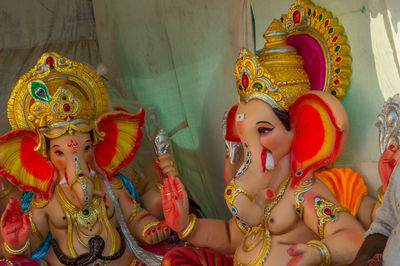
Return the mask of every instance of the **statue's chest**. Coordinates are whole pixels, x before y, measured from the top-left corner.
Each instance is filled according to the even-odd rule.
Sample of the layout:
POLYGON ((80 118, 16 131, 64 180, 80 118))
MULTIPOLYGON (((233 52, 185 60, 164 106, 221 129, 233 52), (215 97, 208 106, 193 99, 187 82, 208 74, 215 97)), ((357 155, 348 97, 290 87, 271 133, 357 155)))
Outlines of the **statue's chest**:
POLYGON ((53 198, 50 208, 52 215, 49 215, 50 222, 55 228, 64 229, 78 227, 91 231, 100 222, 109 222, 113 218, 115 209, 110 199, 106 193, 102 198, 97 196, 92 199, 90 204, 85 208, 79 208, 71 203, 63 192, 59 190, 58 196, 53 198))
MULTIPOLYGON (((244 232, 255 226, 258 226, 263 223, 267 222, 270 233, 278 235, 283 234, 294 228, 300 219, 296 212, 294 191, 288 187, 280 199, 269 212, 266 212, 266 206, 270 203, 267 201, 263 201, 257 198, 257 195, 253 197, 248 191, 236 185, 235 183, 231 182, 227 187, 225 191, 225 197, 227 205, 235 219, 240 229, 244 232)), ((261 194, 265 190, 260 190, 261 194)))

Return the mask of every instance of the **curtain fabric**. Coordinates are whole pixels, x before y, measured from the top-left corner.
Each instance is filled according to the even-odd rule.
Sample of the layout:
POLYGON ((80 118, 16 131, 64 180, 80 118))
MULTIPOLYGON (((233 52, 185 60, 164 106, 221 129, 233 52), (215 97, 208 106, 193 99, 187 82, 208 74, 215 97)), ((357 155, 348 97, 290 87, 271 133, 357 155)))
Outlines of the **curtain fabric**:
POLYGON ((221 130, 223 113, 238 101, 233 73, 235 59, 241 47, 253 47, 250 5, 250 1, 237 0, 225 1, 204 0, 140 1, 120 0, 112 1, 100 0, 93 3, 100 49, 104 64, 118 75, 127 90, 131 91, 140 102, 150 103, 158 108, 167 131, 170 132, 174 153, 182 180, 193 199, 198 203, 206 216, 219 217, 227 215, 223 194, 224 187, 223 174, 224 145, 221 130))

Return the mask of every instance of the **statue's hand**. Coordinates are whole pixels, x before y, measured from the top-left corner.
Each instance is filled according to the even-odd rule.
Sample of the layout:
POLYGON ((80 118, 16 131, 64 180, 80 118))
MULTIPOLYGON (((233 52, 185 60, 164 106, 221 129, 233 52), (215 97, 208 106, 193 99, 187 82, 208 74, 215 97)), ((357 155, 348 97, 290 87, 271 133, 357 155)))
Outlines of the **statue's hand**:
POLYGON ((178 179, 168 174, 168 177, 163 179, 163 186, 160 191, 162 200, 163 209, 165 220, 170 228, 177 232, 182 232, 186 228, 189 223, 189 208, 188 197, 183 185, 178 179))
POLYGON ((305 244, 297 244, 290 247, 287 251, 288 255, 292 257, 288 264, 286 265, 291 266, 309 266, 320 265, 321 261, 321 256, 320 252, 316 247, 312 247, 305 244))
POLYGON ((160 242, 168 238, 171 232, 168 226, 164 220, 156 225, 153 226, 147 229, 144 233, 144 241, 149 244, 155 244, 160 242))
POLYGON ((21 203, 19 199, 11 198, 1 218, 1 231, 4 239, 10 248, 17 250, 24 246, 29 237, 31 231, 31 227, 28 215, 28 213, 23 214, 22 212, 21 203))
POLYGON ((384 151, 379 160, 378 167, 379 173, 381 180, 383 188, 383 192, 385 192, 389 182, 391 174, 392 174, 393 170, 397 163, 397 162, 400 158, 400 148, 394 145, 390 145, 387 150, 384 151))
POLYGON ((156 169, 162 177, 168 175, 173 175, 171 176, 176 177, 178 176, 178 174, 174 160, 172 155, 171 155, 167 153, 157 157, 159 158, 155 161, 156 167, 156 169))

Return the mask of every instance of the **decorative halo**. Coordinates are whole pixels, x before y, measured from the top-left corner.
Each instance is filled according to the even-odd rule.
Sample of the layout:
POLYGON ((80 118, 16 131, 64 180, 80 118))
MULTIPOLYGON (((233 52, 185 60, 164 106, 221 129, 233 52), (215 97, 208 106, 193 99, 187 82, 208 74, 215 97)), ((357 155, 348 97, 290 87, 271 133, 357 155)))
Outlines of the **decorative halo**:
POLYGON ((311 90, 318 90, 325 91, 330 93, 339 99, 345 97, 346 91, 350 84, 351 67, 350 67, 352 59, 350 55, 350 47, 347 43, 347 38, 344 34, 344 28, 338 24, 338 19, 325 9, 317 6, 308 0, 297 0, 289 8, 288 14, 284 14, 280 17, 280 21, 289 33, 287 43, 292 46, 296 47, 298 53, 303 57, 305 70, 310 80, 311 86, 311 90))

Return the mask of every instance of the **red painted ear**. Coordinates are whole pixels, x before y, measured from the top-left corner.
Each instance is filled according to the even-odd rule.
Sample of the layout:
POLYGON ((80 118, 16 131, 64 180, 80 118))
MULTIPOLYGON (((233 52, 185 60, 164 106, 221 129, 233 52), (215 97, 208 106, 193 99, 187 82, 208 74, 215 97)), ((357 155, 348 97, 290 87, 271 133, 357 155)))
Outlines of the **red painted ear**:
POLYGON ((99 118, 98 123, 98 129, 106 134, 103 141, 99 141, 95 146, 94 151, 96 163, 100 168, 106 172, 108 178, 111 180, 112 178, 121 167, 127 165, 135 155, 137 150, 140 146, 140 140, 142 137, 142 132, 140 128, 144 122, 144 110, 141 108, 137 114, 131 114, 124 112, 118 112, 108 113, 99 118))
POLYGON ((229 111, 227 117, 227 125, 225 139, 229 141, 236 142, 241 142, 241 141, 237 133, 235 126, 235 122, 236 114, 238 107, 238 105, 234 105, 229 111))
POLYGON ((54 168, 50 160, 38 154, 34 151, 34 147, 38 144, 38 137, 37 133, 31 130, 14 130, 0 137, 0 154, 1 164, 0 175, 6 176, 12 183, 16 185, 22 190, 30 190, 36 193, 42 193, 44 197, 48 197, 54 174, 54 168))
POLYGON ((334 161, 338 156, 341 150, 341 146, 344 130, 338 126, 336 119, 330 105, 321 97, 317 94, 313 93, 308 93, 298 98, 292 106, 290 110, 291 125, 294 130, 294 139, 291 151, 291 165, 294 178, 292 184, 295 185, 312 169, 334 161))

